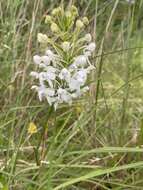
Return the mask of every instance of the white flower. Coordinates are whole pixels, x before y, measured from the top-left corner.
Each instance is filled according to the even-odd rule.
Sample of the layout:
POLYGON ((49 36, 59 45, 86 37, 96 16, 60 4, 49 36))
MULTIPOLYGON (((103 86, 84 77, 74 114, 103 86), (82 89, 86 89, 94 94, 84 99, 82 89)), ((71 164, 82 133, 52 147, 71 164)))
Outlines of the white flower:
POLYGON ((45 86, 32 86, 32 89, 35 89, 38 93, 39 100, 42 101, 43 98, 45 93, 45 86))
POLYGON ((63 68, 60 73, 59 76, 60 79, 62 80, 66 80, 68 82, 70 79, 71 75, 69 71, 70 70, 68 70, 65 68, 63 68))
POLYGON ((75 62, 69 66, 69 70, 71 70, 72 71, 77 69, 77 66, 75 62))
POLYGON ((40 64, 41 62, 41 57, 39 55, 35 55, 34 57, 33 55, 33 60, 35 64, 40 64))
POLYGON ((63 51, 67 52, 68 50, 69 52, 70 47, 70 43, 67 41, 63 42, 62 45, 63 51))
POLYGON ((56 76, 56 68, 52 67, 53 66, 48 66, 46 70, 46 77, 50 79, 51 80, 55 80, 56 76))
POLYGON ((36 72, 32 72, 29 74, 37 79, 39 79, 39 82, 42 87, 44 84, 44 77, 45 73, 43 72, 40 73, 36 72))
MULTIPOLYGON (((63 51, 68 53, 68 52, 72 55, 69 51, 71 47, 71 42, 65 40, 61 45, 62 51, 58 51, 58 49, 55 49, 57 53, 49 49, 46 50, 44 56, 35 55, 33 58, 34 63, 38 66, 38 72, 32 72, 29 74, 33 77, 38 80, 39 85, 32 86, 32 89, 35 89, 37 91, 40 102, 45 98, 50 106, 53 105, 56 111, 58 105, 62 103, 66 103, 71 104, 73 99, 79 97, 83 94, 87 92, 89 88, 86 84, 88 75, 95 67, 91 63, 89 58, 96 47, 95 43, 91 42, 92 38, 88 32, 82 40, 85 44, 81 47, 79 47, 82 52, 81 54, 76 54, 80 51, 75 52, 76 57, 71 57, 68 62, 65 59, 65 55, 63 51), (70 63, 72 59, 74 62, 70 63)), ((38 40, 40 43, 44 43, 48 41, 48 37, 44 34, 38 33, 38 40)), ((76 29, 80 30, 84 25, 83 21, 77 19, 76 24, 76 29)), ((52 31, 57 31, 58 30, 57 26, 53 23, 51 23, 52 31)), ((85 23, 87 20, 85 17, 84 19, 85 23)))
POLYGON ((40 68, 44 68, 46 70, 48 65, 50 65, 51 59, 47 56, 42 56, 41 59, 41 63, 39 65, 40 68))
POLYGON ((96 46, 97 45, 93 42, 91 42, 88 46, 87 45, 85 49, 92 52, 95 50, 96 46))
POLYGON ((45 93, 46 96, 50 96, 51 97, 55 95, 55 90, 51 88, 46 88, 45 93))
POLYGON ((69 82, 69 87, 71 91, 75 91, 74 90, 80 91, 80 87, 82 87, 85 83, 87 79, 87 73, 86 69, 81 69, 83 70, 80 70, 74 74, 71 78, 69 82))
POLYGON ((54 97, 55 93, 55 90, 51 88, 47 88, 43 85, 44 86, 32 86, 32 89, 35 89, 38 93, 39 100, 42 101, 44 97, 45 98, 46 98, 49 104, 52 105, 52 103, 56 101, 56 98, 54 97))
POLYGON ((42 56, 40 57, 39 55, 35 55, 34 57, 33 55, 33 60, 35 64, 40 65, 42 63, 46 64, 44 65, 49 65, 51 60, 50 57, 49 57, 45 55, 46 56, 42 56))
POLYGON ((45 55, 46 56, 42 56, 41 59, 42 61, 45 65, 49 65, 51 60, 50 57, 49 57, 45 55))
POLYGON ((39 65, 39 67, 47 68, 45 67, 50 64, 51 59, 47 56, 46 55, 41 57, 37 55, 36 54, 33 58, 33 60, 35 63, 35 64, 39 65))
POLYGON ((47 49, 45 53, 47 55, 50 57, 54 57, 54 53, 49 49, 47 49))
POLYGON ((56 101, 56 97, 54 97, 55 93, 55 90, 51 88, 46 88, 45 91, 45 96, 49 104, 50 105, 51 105, 56 101))
POLYGON ((83 70, 78 71, 75 75, 76 80, 82 85, 84 85, 87 79, 87 70, 85 69, 81 69, 83 70))
POLYGON ((43 79, 41 80, 46 81, 48 82, 50 87, 53 88, 53 82, 51 81, 54 81, 56 77, 56 69, 54 67, 50 66, 49 65, 46 69, 46 72, 41 73, 43 78, 43 79))
POLYGON ((31 72, 31 74, 29 74, 37 79, 39 79, 40 85, 44 85, 44 81, 47 81, 48 82, 50 87, 53 88, 53 84, 52 81, 54 81, 56 77, 56 69, 55 68, 51 66, 47 66, 46 69, 46 70, 47 71, 38 73, 36 72, 31 72))
POLYGON ((70 94, 67 90, 60 88, 57 90, 58 98, 58 99, 61 103, 64 102, 71 103, 72 99, 71 95, 70 94))
POLYGON ((74 63, 77 67, 78 66, 85 67, 83 66, 87 65, 87 57, 83 55, 79 55, 81 56, 76 57, 74 63))
POLYGON ((78 90, 79 92, 80 88, 80 84, 76 79, 72 78, 71 79, 69 83, 69 87, 71 91, 78 90))
POLYGON ((46 79, 45 80, 46 73, 44 72, 40 72, 39 75, 39 82, 41 86, 44 86, 44 82, 46 79))
POLYGON ((92 38, 90 33, 89 33, 87 34, 86 34, 84 38, 85 38, 85 41, 90 42, 91 42, 92 38))
POLYGON ((56 68, 56 64, 59 59, 59 56, 55 54, 49 49, 47 49, 45 53, 53 63, 53 64, 56 68))

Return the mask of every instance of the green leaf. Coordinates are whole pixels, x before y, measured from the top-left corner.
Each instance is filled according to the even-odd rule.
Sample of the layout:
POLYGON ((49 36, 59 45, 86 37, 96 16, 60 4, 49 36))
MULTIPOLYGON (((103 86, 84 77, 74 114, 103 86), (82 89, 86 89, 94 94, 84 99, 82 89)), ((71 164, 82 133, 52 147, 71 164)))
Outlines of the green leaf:
POLYGON ((143 166, 143 161, 139 162, 133 163, 132 164, 128 164, 116 167, 114 167, 106 169, 101 169, 90 172, 87 174, 77 178, 69 180, 66 182, 61 184, 53 189, 53 190, 57 190, 67 187, 76 183, 90 179, 94 177, 96 177, 107 174, 118 171, 132 168, 137 168, 143 166))

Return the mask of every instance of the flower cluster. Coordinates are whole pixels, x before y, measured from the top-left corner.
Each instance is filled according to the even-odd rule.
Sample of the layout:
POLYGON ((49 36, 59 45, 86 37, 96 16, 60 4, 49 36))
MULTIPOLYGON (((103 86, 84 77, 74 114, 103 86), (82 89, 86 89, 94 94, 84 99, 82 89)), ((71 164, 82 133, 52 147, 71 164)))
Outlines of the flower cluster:
POLYGON ((39 99, 41 101, 44 99, 46 99, 51 107, 52 104, 56 110, 58 105, 62 103, 66 103, 71 104, 73 99, 80 97, 84 93, 89 90, 87 82, 88 75, 94 67, 91 63, 90 58, 96 47, 95 43, 92 40, 91 34, 86 34, 82 37, 80 37, 82 31, 81 29, 89 22, 86 16, 81 20, 78 19, 75 21, 75 17, 78 13, 76 7, 72 6, 70 11, 65 11, 60 7, 53 10, 52 13, 53 17, 49 16, 46 16, 46 23, 50 23, 51 31, 56 33, 58 28, 59 32, 59 37, 57 33, 55 39, 53 36, 52 41, 46 34, 38 33, 38 42, 42 44, 46 44, 46 49, 43 55, 35 55, 33 58, 35 64, 37 65, 38 71, 31 72, 31 76, 35 77, 39 81, 39 85, 33 85, 31 89, 35 89, 38 93, 39 99), (59 16, 60 13, 62 15, 63 23, 59 20, 58 24, 52 21, 54 17, 59 16), (65 26, 63 25, 66 24, 66 30, 59 27, 62 25, 65 26), (72 28, 71 25, 74 25, 74 20, 75 22, 75 29, 72 28), (67 19, 65 24, 65 18, 67 19))

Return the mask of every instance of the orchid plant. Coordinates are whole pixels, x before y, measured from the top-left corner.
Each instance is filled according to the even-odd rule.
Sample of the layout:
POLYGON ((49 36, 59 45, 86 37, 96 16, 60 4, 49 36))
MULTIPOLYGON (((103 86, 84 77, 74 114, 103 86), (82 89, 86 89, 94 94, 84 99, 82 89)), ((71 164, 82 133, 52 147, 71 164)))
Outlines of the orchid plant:
POLYGON ((50 106, 54 105, 55 111, 60 103, 65 103, 72 104, 73 100, 79 97, 89 90, 89 86, 87 84, 87 78, 91 71, 95 68, 91 62, 91 58, 92 54, 95 50, 96 46, 94 42, 92 42, 92 37, 90 33, 85 33, 85 28, 89 23, 88 17, 84 17, 81 19, 79 19, 77 7, 71 6, 66 10, 62 7, 55 8, 50 15, 45 16, 45 23, 47 24, 50 31, 48 36, 42 33, 38 33, 37 39, 43 49, 44 47, 44 53, 41 55, 34 55, 33 60, 37 67, 36 71, 31 72, 31 76, 38 80, 37 84, 32 86, 32 89, 35 89, 37 91, 40 101, 46 99, 50 106))

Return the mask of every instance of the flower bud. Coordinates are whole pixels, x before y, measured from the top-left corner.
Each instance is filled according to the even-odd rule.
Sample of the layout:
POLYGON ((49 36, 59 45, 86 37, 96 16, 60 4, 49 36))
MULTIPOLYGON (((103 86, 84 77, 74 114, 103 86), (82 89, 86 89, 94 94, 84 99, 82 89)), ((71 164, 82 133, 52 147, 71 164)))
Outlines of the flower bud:
POLYGON ((52 21, 52 20, 51 16, 47 15, 46 14, 45 21, 46 25, 47 23, 51 23, 52 21))
POLYGON ((54 32, 58 32, 59 30, 58 25, 57 24, 53 22, 51 25, 51 31, 54 32))
POLYGON ((65 14, 65 15, 67 18, 71 18, 71 16, 72 16, 70 11, 66 11, 65 14))
POLYGON ((62 43, 62 47, 65 52, 67 52, 70 48, 70 43, 66 41, 62 43))
POLYGON ((57 13, 57 8, 56 8, 52 10, 52 14, 54 17, 57 13))
POLYGON ((37 37, 38 41, 38 42, 43 43, 47 43, 48 38, 46 34, 38 33, 37 37))
POLYGON ((62 8, 60 7, 53 9, 52 14, 53 16, 57 16, 62 10, 62 8))
POLYGON ((76 22, 76 27, 80 29, 80 27, 81 29, 84 25, 82 21, 78 19, 76 22))
POLYGON ((83 17, 83 19, 82 20, 85 25, 88 25, 89 23, 89 21, 87 17, 83 17))
POLYGON ((72 5, 71 8, 71 10, 74 16, 77 16, 78 14, 78 8, 77 10, 76 6, 72 5))
POLYGON ((87 34, 86 34, 84 38, 85 38, 85 41, 90 42, 91 42, 92 38, 90 33, 89 33, 87 34))

